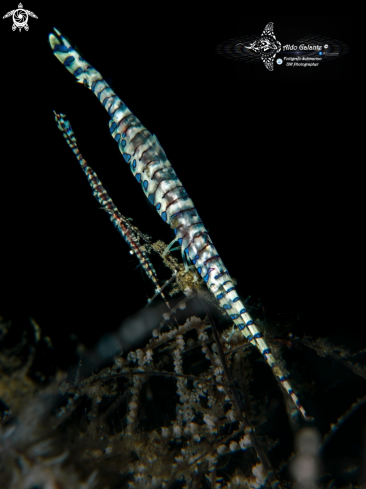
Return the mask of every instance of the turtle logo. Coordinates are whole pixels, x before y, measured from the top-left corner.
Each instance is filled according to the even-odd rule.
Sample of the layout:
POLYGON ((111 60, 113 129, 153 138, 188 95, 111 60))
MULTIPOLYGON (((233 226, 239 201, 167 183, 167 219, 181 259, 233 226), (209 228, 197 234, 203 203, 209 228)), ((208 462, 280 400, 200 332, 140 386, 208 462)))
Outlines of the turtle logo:
POLYGON ((20 2, 17 9, 9 12, 3 16, 3 19, 11 16, 13 17, 13 21, 12 30, 15 31, 18 27, 20 31, 23 27, 27 32, 29 28, 28 23, 28 16, 39 19, 38 18, 33 12, 23 9, 23 7, 21 3, 20 2))
POLYGON ((256 53, 259 53, 266 67, 270 71, 274 71, 274 62, 276 54, 280 52, 282 47, 280 42, 276 40, 274 33, 274 23, 269 23, 265 28, 262 34, 261 38, 255 41, 249 46, 244 46, 248 49, 250 49, 256 53))

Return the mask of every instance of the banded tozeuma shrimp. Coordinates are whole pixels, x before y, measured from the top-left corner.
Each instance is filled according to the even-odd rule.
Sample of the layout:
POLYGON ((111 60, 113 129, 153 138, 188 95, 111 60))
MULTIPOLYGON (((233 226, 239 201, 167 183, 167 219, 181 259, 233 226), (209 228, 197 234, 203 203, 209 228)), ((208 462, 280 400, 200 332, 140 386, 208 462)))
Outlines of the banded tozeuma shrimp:
POLYGON ((58 30, 54 28, 54 33, 50 34, 49 41, 54 54, 58 59, 77 80, 93 91, 112 119, 109 124, 110 133, 117 143, 125 161, 150 202, 163 220, 168 223, 175 234, 174 242, 178 242, 182 251, 192 262, 209 289, 215 296, 219 303, 248 341, 258 348, 304 418, 309 419, 280 367, 277 363, 266 341, 240 299, 231 278, 191 200, 177 176, 155 135, 151 134, 131 112, 105 81, 99 72, 87 63, 58 30))

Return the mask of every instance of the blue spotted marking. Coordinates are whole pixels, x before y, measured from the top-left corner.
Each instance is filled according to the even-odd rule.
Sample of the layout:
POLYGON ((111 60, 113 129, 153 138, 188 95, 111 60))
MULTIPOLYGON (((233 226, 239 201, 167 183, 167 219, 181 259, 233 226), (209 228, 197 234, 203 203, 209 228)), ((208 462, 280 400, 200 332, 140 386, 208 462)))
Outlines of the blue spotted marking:
POLYGON ((279 379, 281 383, 282 382, 285 382, 286 381, 286 377, 282 375, 279 379))
POLYGON ((247 338, 249 342, 253 341, 253 339, 254 339, 252 335, 249 335, 247 338))
POLYGON ((117 126, 115 122, 113 122, 110 127, 110 133, 113 133, 116 127, 117 126))
POLYGON ((224 273, 221 273, 217 275, 213 278, 217 279, 224 275, 224 273))
POLYGON ((123 153, 123 156, 126 162, 128 163, 131 157, 131 155, 126 153, 123 153))
POLYGON ((254 323, 254 321, 253 320, 249 320, 246 324, 246 326, 253 325, 254 323))
POLYGON ((236 290, 234 289, 236 288, 232 287, 225 292, 228 293, 232 291, 232 290, 236 290))
POLYGON ((151 193, 148 197, 149 202, 152 204, 154 204, 155 196, 154 192, 152 195, 151 193))
POLYGON ((245 329, 245 324, 243 323, 238 324, 236 325, 241 331, 245 329))
POLYGON ((217 300, 221 300, 225 295, 224 293, 220 293, 217 297, 217 300))
POLYGON ((126 141, 124 140, 122 140, 121 144, 124 148, 126 145, 126 141))
POLYGON ((120 140, 121 136, 118 132, 117 135, 115 137, 116 142, 118 143, 120 140))
POLYGON ((136 168, 136 159, 134 159, 132 164, 133 168, 136 168))
POLYGON ((60 44, 58 45, 56 45, 53 50, 54 52, 58 52, 57 51, 65 53, 69 51, 69 48, 67 46, 60 44))
MULTIPOLYGON (((254 335, 254 339, 258 339, 263 337, 263 336, 261 332, 259 332, 254 335)), ((248 327, 248 322, 247 325, 248 327)))
POLYGON ((125 138, 126 134, 126 132, 123 132, 122 137, 125 138))
POLYGON ((238 301, 239 299, 239 297, 237 297, 232 300, 233 303, 238 301))
POLYGON ((75 57, 73 56, 69 56, 65 59, 64 64, 66 67, 70 65, 75 61, 75 57))
POLYGON ((186 247, 184 251, 189 257, 189 247, 188 247, 187 248, 186 247))
POLYGON ((241 309, 239 313, 242 314, 244 314, 248 311, 244 308, 242 309, 241 309))
POLYGON ((141 178, 141 174, 139 173, 138 172, 135 176, 135 177, 140 184, 141 178))
POLYGON ((166 219, 167 221, 167 213, 165 212, 164 211, 161 215, 161 217, 165 223, 166 219))
POLYGON ((265 355, 269 354, 271 351, 268 347, 267 349, 263 350, 263 352, 261 352, 265 355))
POLYGON ((239 314, 234 314, 230 315, 231 319, 234 320, 239 318, 239 314))
POLYGON ((195 264, 199 257, 199 255, 197 254, 192 261, 193 263, 194 264, 195 264))
POLYGON ((226 310, 228 310, 232 308, 232 306, 228 304, 224 304, 223 308, 226 310))
POLYGON ((146 190, 148 186, 148 182, 146 179, 143 183, 143 186, 145 190, 146 190))
POLYGON ((161 206, 161 203, 158 203, 156 207, 157 210, 160 210, 161 206))
POLYGON ((77 77, 82 73, 84 72, 82 68, 80 67, 74 72, 74 76, 77 77))
POLYGON ((97 83, 98 83, 99 80, 97 80, 93 82, 91 86, 91 90, 94 92, 95 92, 95 88, 97 83))
POLYGON ((293 394, 293 390, 291 387, 288 391, 291 396, 293 394))
POLYGON ((178 241, 181 246, 182 244, 183 239, 181 238, 179 238, 178 241))
POLYGON ((198 267, 200 268, 197 268, 198 273, 201 275, 202 267, 198 267))
POLYGON ((213 268, 209 268, 208 272, 207 273, 203 278, 206 283, 207 283, 209 278, 209 274, 215 269, 213 268))

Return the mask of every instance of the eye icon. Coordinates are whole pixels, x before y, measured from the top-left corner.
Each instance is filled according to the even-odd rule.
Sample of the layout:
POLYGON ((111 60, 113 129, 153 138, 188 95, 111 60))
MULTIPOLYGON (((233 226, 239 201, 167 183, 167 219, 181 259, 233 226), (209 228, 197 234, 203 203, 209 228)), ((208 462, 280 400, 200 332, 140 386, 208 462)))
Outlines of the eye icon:
POLYGON ((324 49, 328 49, 328 47, 330 46, 326 45, 325 44, 324 49))

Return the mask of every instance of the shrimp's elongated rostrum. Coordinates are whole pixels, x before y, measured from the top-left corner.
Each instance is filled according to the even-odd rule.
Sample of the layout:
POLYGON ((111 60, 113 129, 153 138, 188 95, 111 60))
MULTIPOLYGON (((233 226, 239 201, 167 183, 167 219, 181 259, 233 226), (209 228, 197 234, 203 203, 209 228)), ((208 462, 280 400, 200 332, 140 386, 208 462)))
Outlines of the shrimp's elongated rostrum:
POLYGON ((270 349, 238 295, 231 278, 192 202, 166 156, 155 135, 152 135, 132 113, 108 85, 99 72, 89 65, 58 30, 54 29, 55 34, 50 34, 49 39, 54 54, 59 60, 76 78, 78 82, 83 84, 93 92, 107 111, 111 118, 109 125, 111 134, 117 143, 125 161, 147 197, 163 220, 168 223, 175 233, 175 240, 180 244, 182 252, 191 260, 210 291, 214 294, 219 303, 250 343, 257 346, 305 419, 308 419, 302 406, 272 354, 270 349))

